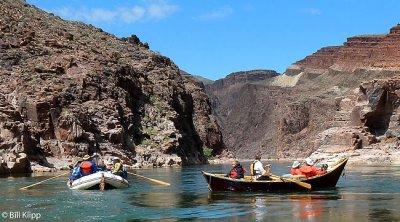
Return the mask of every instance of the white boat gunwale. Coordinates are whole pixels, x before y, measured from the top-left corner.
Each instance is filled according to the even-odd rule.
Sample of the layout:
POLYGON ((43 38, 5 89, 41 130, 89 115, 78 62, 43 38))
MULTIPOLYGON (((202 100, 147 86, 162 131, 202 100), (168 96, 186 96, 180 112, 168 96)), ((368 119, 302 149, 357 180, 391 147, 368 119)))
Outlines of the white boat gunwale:
POLYGON ((113 188, 117 189, 129 187, 129 182, 125 179, 118 175, 115 175, 108 171, 101 171, 85 176, 73 181, 71 185, 68 181, 68 186, 70 189, 77 190, 87 190, 99 185, 101 182, 102 177, 104 177, 104 180, 105 184, 110 186, 113 188))

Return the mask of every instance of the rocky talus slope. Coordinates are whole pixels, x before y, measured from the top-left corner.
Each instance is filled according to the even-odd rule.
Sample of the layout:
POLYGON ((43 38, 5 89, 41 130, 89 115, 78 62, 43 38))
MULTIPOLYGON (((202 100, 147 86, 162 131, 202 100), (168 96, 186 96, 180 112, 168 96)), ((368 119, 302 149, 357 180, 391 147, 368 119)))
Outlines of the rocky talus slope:
POLYGON ((207 97, 191 78, 183 78, 180 74, 178 67, 168 58, 149 50, 147 44, 142 44, 136 36, 120 39, 92 26, 77 22, 68 22, 45 12, 20 0, 1 0, 0 5, 0 113, 0 148, 1 164, 0 173, 30 171, 30 165, 50 167, 60 164, 61 159, 67 164, 72 163, 79 157, 96 152, 104 156, 120 156, 125 163, 139 167, 144 166, 161 166, 203 163, 207 161, 203 153, 203 146, 219 151, 222 143, 219 127, 210 117, 210 108, 201 104, 208 104, 207 97))
POLYGON ((400 72, 400 24, 390 29, 389 34, 379 35, 365 35, 348 38, 342 46, 326 47, 300 61, 293 64, 283 74, 258 81, 227 84, 223 86, 215 86, 216 81, 211 85, 206 85, 207 91, 211 98, 215 114, 220 123, 227 148, 235 153, 239 157, 251 157, 256 153, 262 153, 264 157, 293 158, 304 157, 311 154, 317 158, 324 156, 351 155, 352 162, 389 163, 398 162, 399 158, 398 128, 400 123, 398 117, 398 76, 400 72))
POLYGON ((390 164, 388 163, 400 164, 400 115, 399 111, 400 99, 400 79, 396 75, 395 77, 375 79, 375 80, 363 82, 360 86, 344 96, 336 98, 336 112, 333 113, 334 117, 331 127, 321 132, 316 136, 315 147, 318 148, 311 156, 316 159, 351 156, 352 162, 378 164, 390 164))

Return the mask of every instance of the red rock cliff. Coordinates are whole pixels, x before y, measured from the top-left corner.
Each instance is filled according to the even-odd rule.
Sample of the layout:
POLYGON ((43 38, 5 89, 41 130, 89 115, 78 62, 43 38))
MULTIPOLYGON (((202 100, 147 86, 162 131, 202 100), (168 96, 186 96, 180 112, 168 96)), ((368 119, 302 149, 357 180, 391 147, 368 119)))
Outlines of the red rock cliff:
POLYGON ((400 24, 390 29, 390 33, 383 35, 362 35, 348 38, 343 46, 325 47, 299 61, 294 64, 301 69, 319 69, 323 72, 330 68, 336 70, 354 71, 355 69, 378 68, 394 70, 400 70, 400 63, 397 61, 400 56, 400 24))

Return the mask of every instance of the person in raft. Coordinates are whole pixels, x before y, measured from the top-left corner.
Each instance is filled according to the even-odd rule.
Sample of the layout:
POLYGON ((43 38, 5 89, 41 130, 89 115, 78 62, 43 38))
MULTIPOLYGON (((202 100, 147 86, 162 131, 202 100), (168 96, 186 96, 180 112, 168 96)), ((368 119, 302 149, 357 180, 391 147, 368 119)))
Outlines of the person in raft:
POLYGON ((91 159, 92 163, 97 167, 97 171, 105 171, 106 169, 106 167, 104 163, 103 159, 102 159, 100 154, 95 152, 95 153, 92 154, 91 159))
POLYGON ((70 166, 71 170, 71 174, 69 178, 70 185, 74 180, 81 178, 79 177, 83 177, 82 176, 80 168, 80 165, 82 161, 82 159, 79 159, 72 168, 72 166, 70 166))
POLYGON ((113 164, 112 160, 109 159, 105 161, 106 169, 106 171, 112 171, 113 168, 113 164))
POLYGON ((232 164, 232 168, 228 174, 227 176, 234 179, 239 179, 244 178, 244 175, 246 171, 239 162, 238 160, 234 160, 232 164))
POLYGON ((251 163, 250 168, 250 172, 252 176, 253 179, 258 180, 268 180, 270 172, 269 173, 270 164, 266 165, 267 170, 265 170, 261 161, 261 155, 257 154, 255 157, 255 160, 251 163))
POLYGON ((315 161, 310 158, 306 158, 305 163, 307 163, 299 168, 301 175, 303 175, 308 178, 311 177, 319 175, 322 175, 326 173, 326 168, 328 167, 317 168, 315 165, 314 167, 315 161))
POLYGON ((83 158, 83 160, 81 159, 77 161, 77 162, 72 169, 72 170, 71 174, 69 178, 69 182, 71 185, 73 181, 78 179, 84 176, 90 175, 91 174, 97 172, 97 167, 95 162, 89 155, 85 155, 83 158))
POLYGON ((86 176, 91 174, 97 172, 97 167, 95 161, 93 161, 89 155, 85 155, 83 158, 83 160, 80 164, 80 168, 82 176, 86 176))
POLYGON ((127 173, 122 164, 120 158, 116 157, 114 157, 113 160, 113 164, 112 173, 116 175, 118 175, 125 179, 127 178, 127 173))
POLYGON ((300 172, 300 167, 301 163, 298 161, 294 161, 292 165, 290 170, 290 174, 294 176, 301 175, 302 175, 301 170, 300 172))

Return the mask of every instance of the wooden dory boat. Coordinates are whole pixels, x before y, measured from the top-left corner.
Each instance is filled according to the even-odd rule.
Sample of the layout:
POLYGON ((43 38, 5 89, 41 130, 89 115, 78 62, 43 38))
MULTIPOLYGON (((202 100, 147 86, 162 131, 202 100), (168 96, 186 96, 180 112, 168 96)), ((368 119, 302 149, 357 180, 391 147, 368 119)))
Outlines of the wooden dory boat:
MULTIPOLYGON (((252 180, 250 176, 247 176, 243 179, 232 179, 225 176, 227 174, 217 174, 209 173, 202 171, 203 175, 207 181, 209 189, 212 191, 234 191, 241 192, 245 191, 280 192, 292 192, 309 190, 304 187, 292 181, 276 176, 272 177, 272 180, 266 180, 262 181, 252 180)), ((336 185, 349 158, 346 158, 339 161, 335 165, 330 165, 326 174, 318 176, 308 178, 300 179, 299 181, 311 184, 311 190, 317 190, 330 188, 334 188, 336 185)))
POLYGON ((117 189, 129 187, 129 182, 121 177, 117 175, 115 175, 110 172, 98 172, 85 176, 73 181, 71 185, 69 182, 67 184, 70 189, 81 190, 91 190, 95 189, 99 190, 100 189, 100 185, 103 179, 104 181, 104 189, 117 189))

